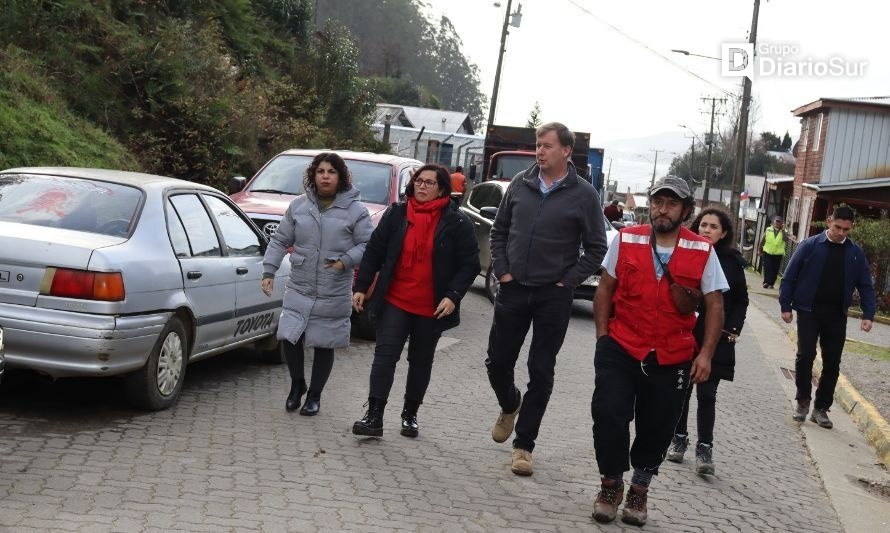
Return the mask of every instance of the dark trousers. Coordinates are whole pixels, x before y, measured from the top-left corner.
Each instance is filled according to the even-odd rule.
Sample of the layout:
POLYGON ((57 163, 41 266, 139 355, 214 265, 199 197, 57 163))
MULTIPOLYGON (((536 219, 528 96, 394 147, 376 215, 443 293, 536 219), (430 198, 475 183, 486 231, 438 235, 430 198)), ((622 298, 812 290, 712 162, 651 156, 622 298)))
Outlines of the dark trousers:
POLYGON ((816 354, 817 339, 821 348, 822 364, 822 372, 816 392, 814 407, 818 409, 829 409, 833 402, 833 397, 839 374, 841 358, 845 342, 847 316, 839 311, 830 312, 818 310, 813 312, 797 311, 797 324, 798 346, 795 364, 795 380, 797 389, 796 400, 801 401, 811 400, 812 382, 812 369, 816 354))
POLYGON ((764 284, 771 286, 775 284, 779 271, 782 259, 785 255, 773 255, 764 253, 762 255, 764 284))
MULTIPOLYGON (((329 377, 332 369, 334 358, 334 350, 330 348, 315 347, 308 397, 319 399, 329 377)), ((304 373, 304 336, 301 336, 296 345, 286 341, 283 343, 285 358, 292 381, 296 383, 305 382, 304 373)))
MULTIPOLYGON (((713 444, 713 432, 715 421, 715 411, 717 391, 720 379, 712 379, 706 382, 695 385, 697 400, 697 421, 698 443, 713 444)), ((687 391, 681 415, 674 432, 679 435, 688 435, 687 425, 689 406, 693 388, 691 385, 687 391)))
POLYGON ((384 301, 378 314, 376 329, 376 347, 370 375, 370 396, 384 400, 388 399, 394 379, 396 365, 406 342, 410 338, 407 359, 409 364, 406 385, 405 400, 418 405, 422 403, 431 378, 431 373, 436 346, 441 335, 441 330, 437 319, 412 314, 384 301))
POLYGON ((630 356, 617 342, 607 335, 597 341, 594 363, 595 373, 595 385, 591 405, 595 454, 599 471, 602 476, 616 476, 630 470, 630 465, 657 474, 673 435, 689 385, 689 373, 691 362, 673 365, 659 365, 653 352, 642 362, 630 356), (629 425, 635 419, 635 438, 631 448, 629 425))
POLYGON ((516 436, 512 447, 533 451, 541 422, 552 392, 556 357, 563 343, 571 315, 573 292, 570 288, 553 285, 529 287, 513 281, 500 286, 494 308, 494 316, 490 333, 487 358, 485 363, 490 383, 503 412, 514 412, 519 405, 519 392, 514 383, 514 371, 520 350, 530 327, 534 330, 527 360, 529 383, 515 427, 516 436))

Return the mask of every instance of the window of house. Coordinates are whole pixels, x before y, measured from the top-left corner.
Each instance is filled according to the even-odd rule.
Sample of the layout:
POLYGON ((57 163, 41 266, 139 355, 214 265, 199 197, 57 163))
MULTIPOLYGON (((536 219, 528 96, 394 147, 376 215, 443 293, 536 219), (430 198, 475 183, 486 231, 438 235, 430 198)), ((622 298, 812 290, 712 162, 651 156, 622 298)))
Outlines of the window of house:
POLYGON ((789 228, 793 228, 795 221, 796 223, 797 218, 799 201, 799 197, 793 197, 789 206, 787 215, 786 215, 785 219, 789 228))
POLYGON ((802 129, 801 133, 800 150, 805 151, 807 147, 808 135, 808 120, 805 116, 805 118, 801 119, 802 129))
POLYGON ((820 112, 814 133, 813 144, 811 149, 816 152, 819 148, 824 114, 820 112))

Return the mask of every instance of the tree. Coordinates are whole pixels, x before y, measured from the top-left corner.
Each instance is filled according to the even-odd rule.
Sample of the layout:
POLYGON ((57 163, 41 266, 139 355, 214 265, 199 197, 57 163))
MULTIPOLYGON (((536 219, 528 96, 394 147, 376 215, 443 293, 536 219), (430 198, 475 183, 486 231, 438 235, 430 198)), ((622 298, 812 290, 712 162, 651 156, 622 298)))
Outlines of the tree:
POLYGON ((782 151, 782 142, 777 135, 771 132, 761 132, 760 137, 760 141, 764 146, 765 150, 770 151, 782 151))
POLYGON ((792 141, 788 131, 787 130, 782 140, 781 147, 782 151, 786 152, 790 152, 792 147, 792 141))
POLYGON ((355 37, 359 48, 360 71, 366 75, 399 78, 409 75, 421 93, 431 93, 444 109, 467 112, 475 128, 480 128, 485 119, 484 110, 488 99, 480 92, 479 72, 477 66, 469 61, 462 50, 463 44, 451 22, 446 16, 435 22, 427 18, 421 10, 428 6, 419 0, 316 0, 318 22, 332 20, 349 29, 355 37))
POLYGON ((526 125, 527 128, 536 128, 542 124, 542 121, 540 117, 541 110, 540 107, 539 102, 536 101, 533 108, 530 113, 526 125))

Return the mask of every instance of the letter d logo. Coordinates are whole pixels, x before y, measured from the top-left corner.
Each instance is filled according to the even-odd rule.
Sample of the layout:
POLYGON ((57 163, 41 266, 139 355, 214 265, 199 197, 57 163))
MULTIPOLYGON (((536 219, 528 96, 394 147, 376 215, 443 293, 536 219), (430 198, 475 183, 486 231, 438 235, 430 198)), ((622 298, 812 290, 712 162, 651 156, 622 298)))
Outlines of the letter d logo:
POLYGON ((754 71, 754 45, 751 43, 722 43, 721 66, 721 72, 722 76, 735 77, 745 76, 752 80, 754 71))

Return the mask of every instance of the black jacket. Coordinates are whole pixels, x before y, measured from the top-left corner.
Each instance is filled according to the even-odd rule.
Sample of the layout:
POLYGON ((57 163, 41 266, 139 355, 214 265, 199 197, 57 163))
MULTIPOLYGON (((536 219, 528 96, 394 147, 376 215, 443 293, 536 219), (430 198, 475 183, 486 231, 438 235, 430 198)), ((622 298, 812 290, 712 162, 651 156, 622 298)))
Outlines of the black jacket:
MULTIPOLYGON (((433 257, 434 298, 437 304, 446 296, 456 304, 454 312, 439 320, 443 331, 459 325, 460 301, 480 271, 479 252, 472 222, 462 213, 454 202, 449 202, 445 207, 435 231, 433 257)), ((375 273, 381 273, 367 307, 371 317, 375 317, 383 302, 399 260, 407 229, 407 204, 401 201, 388 208, 371 236, 362 259, 353 291, 367 293, 374 280, 375 273)))
POLYGON ((545 196, 540 192, 538 178, 539 168, 536 164, 513 178, 500 204, 490 235, 490 244, 493 272, 499 278, 509 272, 521 285, 542 286, 561 282, 566 286, 574 289, 598 270, 608 248, 604 218, 598 194, 592 185, 578 176, 573 165, 568 165, 568 174, 563 181, 545 196))
MULTIPOLYGON (((722 269, 729 285, 729 290, 723 293, 724 321, 723 330, 738 335, 743 327, 749 302, 745 273, 746 261, 735 248, 725 249, 715 248, 722 269)), ((726 333, 722 333, 712 360, 711 378, 732 381, 734 376, 735 356, 735 344, 727 341, 726 333)), ((699 307, 699 315, 694 330, 694 335, 700 347, 703 339, 705 319, 704 305, 699 307)))

